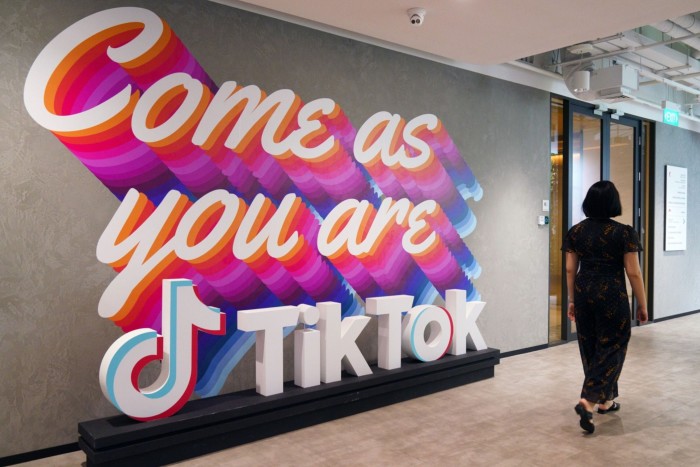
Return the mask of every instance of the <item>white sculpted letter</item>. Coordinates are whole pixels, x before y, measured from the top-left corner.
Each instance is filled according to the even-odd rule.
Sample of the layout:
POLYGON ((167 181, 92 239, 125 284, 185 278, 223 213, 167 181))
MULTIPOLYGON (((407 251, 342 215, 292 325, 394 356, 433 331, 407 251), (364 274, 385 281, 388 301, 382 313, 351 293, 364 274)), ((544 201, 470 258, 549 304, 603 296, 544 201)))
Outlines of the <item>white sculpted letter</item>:
POLYGON ((349 373, 359 376, 367 375, 373 373, 355 342, 359 335, 371 318, 364 316, 355 316, 346 318, 341 321, 341 313, 340 304, 335 302, 325 302, 316 304, 320 314, 320 320, 317 326, 321 332, 321 381, 328 383, 341 380, 341 366, 349 373))
MULTIPOLYGON (((294 331, 294 381, 296 385, 305 388, 320 385, 320 331, 306 328, 294 331)), ((315 325, 320 317, 318 308, 303 304, 298 306, 300 310, 300 322, 305 325, 315 325)))
POLYGON ((410 309, 413 303, 414 297, 409 295, 399 295, 397 296, 392 296, 372 298, 368 298, 366 302, 367 306, 365 312, 369 315, 378 316, 378 367, 384 369, 391 370, 401 367, 401 317, 402 313, 410 309))
POLYGON ((446 291, 446 308, 452 318, 453 326, 453 336, 451 345, 448 352, 452 355, 462 355, 466 352, 467 347, 472 350, 483 350, 488 348, 476 323, 476 320, 486 304, 485 302, 466 302, 466 290, 451 289, 446 291))
POLYGON ((283 333, 284 327, 297 325, 299 311, 298 307, 292 306, 277 307, 238 311, 238 329, 244 331, 256 331, 256 391, 265 396, 276 394, 283 392, 283 333))

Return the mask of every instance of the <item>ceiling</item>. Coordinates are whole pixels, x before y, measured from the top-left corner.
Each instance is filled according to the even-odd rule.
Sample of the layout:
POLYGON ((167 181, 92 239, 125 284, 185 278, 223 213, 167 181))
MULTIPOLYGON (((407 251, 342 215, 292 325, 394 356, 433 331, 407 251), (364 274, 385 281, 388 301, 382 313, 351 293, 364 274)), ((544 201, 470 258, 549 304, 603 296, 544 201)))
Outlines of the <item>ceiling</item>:
MULTIPOLYGON (((634 99, 659 107, 664 96, 683 102, 691 119, 695 119, 691 102, 696 102, 700 89, 700 64, 691 56, 699 47, 676 50, 673 58, 650 63, 654 59, 634 53, 641 46, 646 56, 674 46, 663 44, 653 46, 649 43, 672 39, 668 34, 651 39, 634 35, 642 32, 641 27, 700 11, 700 0, 558 0, 379 0, 307 0, 299 1, 277 0, 213 0, 220 3, 255 12, 340 35, 431 58, 469 69, 515 64, 536 69, 566 82, 567 72, 586 67, 591 70, 610 66, 619 62, 643 70, 638 79, 640 84, 639 97, 635 92, 634 99), (420 6, 427 11, 421 26, 412 25, 406 10, 420 6), (572 56, 566 47, 589 41, 595 46, 584 54, 572 56), (561 67, 558 63, 575 59, 589 59, 602 54, 605 59, 561 67), (682 67, 683 52, 687 55, 686 68, 682 67), (679 75, 691 75, 689 82, 679 75)), ((577 98, 593 101, 596 96, 573 94, 577 98)), ((694 110, 700 114, 700 104, 694 110)))

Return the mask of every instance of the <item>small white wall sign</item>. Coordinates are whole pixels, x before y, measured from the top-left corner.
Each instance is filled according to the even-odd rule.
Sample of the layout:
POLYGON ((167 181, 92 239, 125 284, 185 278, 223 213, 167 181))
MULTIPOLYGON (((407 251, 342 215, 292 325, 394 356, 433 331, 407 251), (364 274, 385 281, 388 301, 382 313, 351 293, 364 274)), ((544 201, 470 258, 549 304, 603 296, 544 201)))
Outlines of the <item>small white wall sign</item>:
POLYGON ((687 175, 687 168, 678 167, 666 165, 665 182, 665 242, 664 247, 665 251, 675 251, 686 250, 687 226, 687 190, 688 186, 687 175))

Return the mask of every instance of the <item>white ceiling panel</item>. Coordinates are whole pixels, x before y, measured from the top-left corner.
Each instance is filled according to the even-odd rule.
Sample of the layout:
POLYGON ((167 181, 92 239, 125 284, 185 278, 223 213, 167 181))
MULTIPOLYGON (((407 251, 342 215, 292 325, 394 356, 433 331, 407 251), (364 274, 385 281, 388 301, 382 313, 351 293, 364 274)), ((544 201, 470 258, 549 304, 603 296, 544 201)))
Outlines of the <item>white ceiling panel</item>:
POLYGON ((251 0, 244 2, 233 0, 215 0, 220 3, 256 11, 266 10, 291 21, 314 26, 310 23, 328 26, 378 40, 396 44, 464 63, 488 65, 501 63, 621 32, 700 10, 700 0, 435 0, 251 0), (406 11, 413 7, 423 7, 427 12, 424 24, 418 27, 411 25, 406 11))

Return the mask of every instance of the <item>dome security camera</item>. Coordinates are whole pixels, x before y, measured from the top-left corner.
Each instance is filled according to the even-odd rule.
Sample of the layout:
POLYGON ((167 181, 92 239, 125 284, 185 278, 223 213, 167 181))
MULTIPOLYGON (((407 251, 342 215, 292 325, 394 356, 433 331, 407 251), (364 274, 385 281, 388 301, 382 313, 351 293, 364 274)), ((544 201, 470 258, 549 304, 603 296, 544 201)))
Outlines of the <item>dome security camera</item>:
POLYGON ((422 8, 410 8, 407 12, 410 22, 414 26, 421 26, 425 20, 426 10, 422 8))

